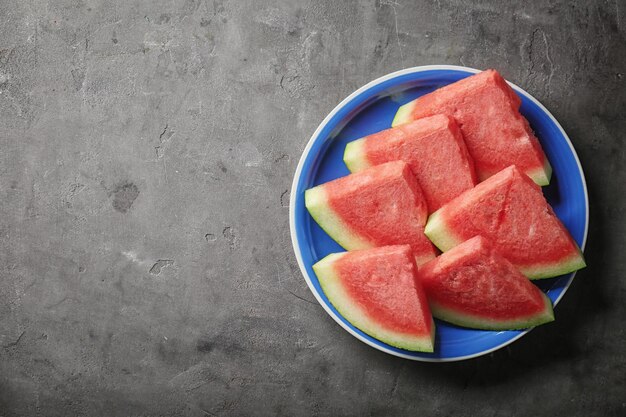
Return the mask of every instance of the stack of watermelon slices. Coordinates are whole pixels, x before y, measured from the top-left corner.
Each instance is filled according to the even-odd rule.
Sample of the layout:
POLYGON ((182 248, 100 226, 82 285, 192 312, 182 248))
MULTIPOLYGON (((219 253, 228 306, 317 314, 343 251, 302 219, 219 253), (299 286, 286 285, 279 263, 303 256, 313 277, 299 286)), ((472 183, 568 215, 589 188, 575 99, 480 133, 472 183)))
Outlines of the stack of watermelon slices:
POLYGON ((364 332, 390 345, 414 351, 433 352, 435 327, 432 317, 460 326, 490 330, 508 330, 529 328, 554 320, 551 302, 530 280, 554 277, 583 268, 585 264, 581 251, 543 196, 540 185, 548 185, 551 174, 550 165, 527 121, 519 112, 520 100, 503 78, 494 70, 487 70, 432 92, 400 107, 391 128, 349 143, 345 149, 344 160, 352 174, 309 189, 305 194, 306 207, 317 223, 348 252, 332 254, 319 261, 313 268, 328 299, 347 320, 364 332))

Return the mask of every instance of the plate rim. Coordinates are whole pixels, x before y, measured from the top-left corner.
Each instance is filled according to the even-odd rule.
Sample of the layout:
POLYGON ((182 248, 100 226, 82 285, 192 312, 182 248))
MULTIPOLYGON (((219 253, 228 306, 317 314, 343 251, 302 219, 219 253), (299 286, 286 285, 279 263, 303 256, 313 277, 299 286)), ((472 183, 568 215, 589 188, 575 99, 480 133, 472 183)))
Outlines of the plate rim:
MULTIPOLYGON (((345 324, 326 304, 316 290, 307 271, 302 258, 300 245, 295 228, 295 207, 298 181, 302 173, 304 163, 320 133, 333 117, 337 113, 354 98, 373 87, 388 80, 405 75, 435 70, 448 70, 475 73, 482 72, 477 69, 463 66, 451 65, 425 65, 407 68, 387 74, 373 80, 354 91, 333 108, 318 126, 308 141, 301 155, 293 178, 289 203, 289 222, 292 245, 300 271, 317 301, 332 318, 337 323, 350 334, 362 342, 378 350, 394 356, 421 362, 452 362, 466 360, 486 355, 507 346, 530 332, 533 328, 526 330, 506 341, 489 349, 471 354, 446 358, 433 358, 414 356, 388 349, 363 337, 345 324)), ((523 95, 535 104, 546 114, 559 130, 568 145, 576 163, 582 180, 585 208, 585 223, 581 249, 585 251, 589 225, 589 204, 588 193, 585 175, 577 153, 569 137, 561 125, 548 109, 530 94, 512 82, 506 82, 518 93, 523 95)), ((569 278, 562 291, 553 304, 554 306, 558 304, 569 288, 576 274, 574 271, 569 278)))

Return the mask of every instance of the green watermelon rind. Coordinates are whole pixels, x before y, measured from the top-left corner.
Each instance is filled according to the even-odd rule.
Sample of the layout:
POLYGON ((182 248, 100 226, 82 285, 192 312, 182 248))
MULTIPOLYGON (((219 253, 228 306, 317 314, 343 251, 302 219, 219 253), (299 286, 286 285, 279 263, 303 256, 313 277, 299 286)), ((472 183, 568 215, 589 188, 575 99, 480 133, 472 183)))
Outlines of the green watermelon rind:
POLYGON ((434 317, 458 326, 470 328, 474 329, 502 331, 509 330, 519 330, 526 329, 554 321, 554 314, 552 304, 549 298, 543 293, 541 293, 545 307, 540 313, 516 319, 498 320, 491 318, 480 317, 440 306, 436 303, 430 302, 431 311, 434 317))
POLYGON ((581 251, 576 244, 577 253, 573 254, 570 258, 562 261, 556 264, 547 265, 545 264, 524 266, 519 268, 521 272, 531 280, 550 278, 571 273, 584 268, 587 266, 581 251))
POLYGON ((549 185, 551 179, 552 173, 552 169, 551 165, 546 157, 544 161, 544 165, 543 166, 527 172, 526 173, 537 185, 541 186, 545 186, 549 185))
POLYGON ((438 210, 430 215, 425 226, 425 234, 437 248, 443 252, 450 250, 464 241, 455 236, 451 231, 447 230, 441 218, 441 210, 438 210))
MULTIPOLYGON (((550 278, 570 273, 586 267, 582 252, 576 245, 577 251, 569 257, 557 262, 549 263, 532 264, 525 266, 516 265, 520 271, 531 280, 536 280, 550 278)), ((464 240, 459 238, 450 230, 446 226, 441 217, 441 211, 439 210, 430 215, 425 228, 425 234, 443 253, 462 243, 464 240)))
POLYGON ((407 103, 399 107, 396 113, 392 122, 392 127, 395 127, 399 125, 407 123, 413 120, 412 113, 416 103, 415 99, 412 101, 407 103))
POLYGON ((334 240, 345 249, 350 250, 365 249, 375 246, 362 238, 351 232, 349 228, 334 211, 330 206, 323 185, 309 189, 305 191, 305 206, 313 218, 324 231, 334 240))
POLYGON ((432 323, 430 335, 420 336, 408 335, 388 330, 384 328, 367 315, 365 311, 355 302, 353 302, 342 287, 341 281, 334 268, 334 263, 347 253, 335 253, 327 256, 312 266, 316 274, 324 293, 330 302, 341 315, 350 323, 355 327, 374 338, 391 346, 411 351, 428 352, 434 352, 434 338, 435 328, 434 323, 432 323))
POLYGON ((350 172, 355 173, 371 167, 371 165, 368 161, 365 153, 364 146, 364 141, 365 137, 351 142, 347 144, 344 151, 343 160, 350 172))

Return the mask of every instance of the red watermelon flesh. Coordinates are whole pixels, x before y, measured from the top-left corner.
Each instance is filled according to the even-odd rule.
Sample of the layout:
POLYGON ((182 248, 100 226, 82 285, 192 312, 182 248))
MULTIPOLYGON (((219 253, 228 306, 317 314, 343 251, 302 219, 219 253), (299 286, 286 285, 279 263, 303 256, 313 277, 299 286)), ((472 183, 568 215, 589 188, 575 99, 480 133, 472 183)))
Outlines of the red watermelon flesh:
POLYGON ((410 245, 400 245, 332 254, 312 266, 326 296, 343 317, 360 330, 390 345, 410 350, 432 352, 434 344, 434 326, 427 299, 419 282, 416 277, 417 269, 410 245))
POLYGON ((396 160, 403 160, 410 166, 417 179, 426 200, 429 212, 433 212, 452 199, 477 184, 473 162, 467 151, 461 132, 453 118, 445 115, 435 115, 382 131, 349 143, 345 149, 344 160, 351 172, 357 172, 368 167, 396 160))
POLYGON ((542 194, 541 188, 534 183, 515 166, 511 166, 462 194, 431 215, 426 228, 426 234, 444 252, 477 235, 482 235, 491 241, 498 252, 514 264, 523 274, 532 279, 546 278, 561 275, 583 268, 585 264, 581 251, 564 226, 556 216, 542 194))
POLYGON ((429 301, 434 317, 461 326, 489 330, 512 330, 532 327, 554 320, 551 303, 547 296, 518 271, 514 265, 495 251, 490 243, 484 237, 476 236, 427 263, 420 268, 418 275, 429 301))
POLYGON ((360 249, 389 245, 410 244, 419 265, 435 257, 436 251, 432 244, 424 234, 424 227, 427 217, 426 204, 416 179, 407 164, 402 161, 395 161, 369 168, 363 171, 334 180, 306 191, 305 196, 305 205, 314 219, 330 236, 347 250, 360 249))
POLYGON ((548 185, 551 174, 551 168, 538 140, 533 133, 527 121, 519 112, 521 100, 496 70, 487 70, 446 86, 406 104, 399 109, 393 122, 394 126, 424 117, 442 113, 454 117, 461 129, 470 154, 473 158, 477 174, 480 180, 484 180, 510 165, 515 164, 540 185, 548 185))

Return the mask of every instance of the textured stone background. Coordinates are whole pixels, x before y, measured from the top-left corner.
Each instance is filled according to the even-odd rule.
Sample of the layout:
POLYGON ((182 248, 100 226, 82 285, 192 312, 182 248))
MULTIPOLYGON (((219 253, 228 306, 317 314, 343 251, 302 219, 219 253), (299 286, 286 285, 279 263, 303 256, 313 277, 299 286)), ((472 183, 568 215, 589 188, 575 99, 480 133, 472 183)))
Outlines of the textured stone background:
POLYGON ((0 416, 213 416, 232 415, 617 416, 626 414, 625 256, 626 8, 625 1, 522 2, 439 0, 430 2, 390 1, 64 1, 0 1, 0 416), (411 363, 373 350, 340 329, 313 300, 297 268, 289 240, 288 219, 289 188, 299 155, 318 123, 345 96, 372 79, 407 66, 443 63, 498 68, 507 78, 527 89, 553 112, 570 135, 586 171, 591 201, 591 225, 587 255, 589 267, 580 274, 557 311, 559 319, 500 351, 477 360, 447 364, 411 363))

